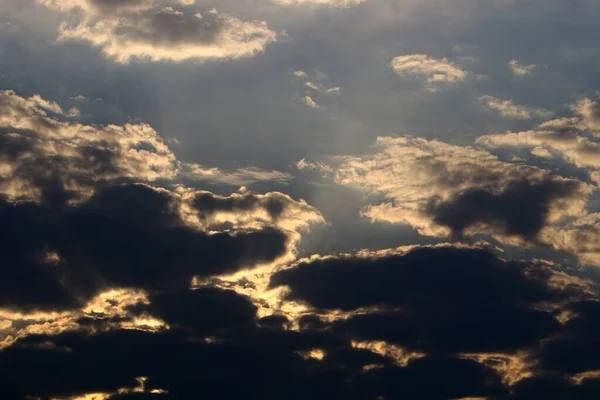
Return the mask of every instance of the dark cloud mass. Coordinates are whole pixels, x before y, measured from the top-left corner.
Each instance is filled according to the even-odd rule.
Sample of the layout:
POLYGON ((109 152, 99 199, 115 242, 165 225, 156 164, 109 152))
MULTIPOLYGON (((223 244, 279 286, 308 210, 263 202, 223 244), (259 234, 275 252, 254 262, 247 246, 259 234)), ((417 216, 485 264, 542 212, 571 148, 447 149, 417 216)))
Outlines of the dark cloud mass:
POLYGON ((146 311, 158 317, 172 325, 192 328, 196 334, 207 336, 228 328, 234 328, 238 329, 255 324, 257 307, 246 297, 238 294, 231 290, 222 290, 214 288, 206 288, 195 290, 188 290, 171 293, 160 293, 150 296, 150 304, 137 311, 146 311))
POLYGON ((305 301, 318 308, 329 309, 355 310, 364 307, 378 307, 378 311, 356 315, 336 323, 334 328, 364 340, 384 340, 418 351, 442 353, 501 352, 512 351, 529 346, 559 330, 560 326, 551 312, 536 309, 536 305, 544 302, 559 304, 570 293, 547 286, 552 273, 538 266, 521 263, 505 263, 484 250, 446 248, 424 248, 410 251, 406 254, 369 258, 339 257, 308 262, 275 274, 271 285, 287 285, 290 289, 288 299, 305 301))
POLYGON ((3 231, 2 252, 7 258, 3 265, 5 289, 0 296, 3 307, 18 306, 49 308, 67 306, 83 302, 101 290, 112 287, 125 287, 149 289, 183 289, 188 287, 193 276, 206 276, 231 273, 260 262, 270 262, 285 253, 288 239, 285 233, 274 229, 242 232, 235 234, 224 233, 208 234, 182 222, 173 206, 171 193, 140 185, 126 185, 107 188, 99 192, 84 203, 58 210, 34 203, 14 204, 4 203, 2 211, 8 223, 3 231), (32 276, 38 284, 34 286, 28 284, 32 276))
POLYGON ((462 238, 466 228, 479 223, 496 226, 509 235, 519 235, 534 242, 538 233, 546 225, 551 203, 556 199, 567 198, 578 189, 578 183, 573 181, 543 181, 535 183, 526 180, 509 182, 507 187, 499 193, 490 192, 482 188, 470 189, 457 194, 448 200, 439 202, 433 199, 428 206, 428 212, 432 215, 434 222, 440 225, 449 227, 455 237, 462 238))
POLYGON ((151 334, 133 331, 119 331, 88 337, 77 334, 65 334, 53 337, 32 336, 2 353, 0 359, 0 368, 8 385, 3 385, 3 390, 17 393, 23 389, 35 394, 51 393, 55 394, 106 391, 120 387, 134 387, 136 375, 146 377, 145 387, 150 390, 158 388, 169 392, 163 398, 180 399, 194 397, 199 393, 217 399, 233 399, 242 397, 252 399, 276 399, 282 396, 293 399, 359 398, 376 398, 381 395, 387 398, 420 393, 415 398, 447 398, 456 394, 494 394, 503 392, 498 376, 491 370, 472 361, 445 359, 422 359, 402 368, 388 366, 359 377, 355 375, 367 362, 390 363, 384 357, 368 356, 359 350, 353 350, 346 341, 329 338, 325 335, 303 334, 258 330, 249 334, 247 338, 234 338, 213 344, 187 340, 179 333, 151 334), (325 347, 335 355, 318 362, 304 359, 294 352, 311 346, 325 347), (438 385, 426 387, 431 379, 438 385), (44 370, 50 365, 55 366, 49 373, 44 370), (41 346, 49 341, 56 347, 41 346))
POLYGON ((193 206, 197 209, 201 216, 205 218, 213 214, 220 212, 250 212, 259 209, 264 209, 272 219, 277 219, 289 205, 291 199, 289 197, 275 193, 264 196, 260 196, 252 194, 245 194, 237 196, 231 196, 227 197, 217 196, 209 192, 201 192, 196 195, 192 202, 193 206))

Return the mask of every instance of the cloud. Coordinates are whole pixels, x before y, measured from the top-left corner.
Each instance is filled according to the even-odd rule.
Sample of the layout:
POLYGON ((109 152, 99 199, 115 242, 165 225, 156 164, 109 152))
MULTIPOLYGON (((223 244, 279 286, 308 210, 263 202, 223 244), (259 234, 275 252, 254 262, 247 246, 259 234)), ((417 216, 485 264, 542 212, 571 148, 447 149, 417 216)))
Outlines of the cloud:
MULTIPOLYGON (((367 193, 381 194, 386 198, 383 203, 369 206, 363 210, 363 215, 375 221, 409 224, 419 230, 420 234, 444 237, 451 232, 436 222, 436 212, 457 201, 461 203, 472 197, 482 196, 488 199, 486 214, 491 218, 486 225, 486 217, 471 215, 473 223, 465 233, 483 232, 494 233, 502 237, 513 230, 507 227, 506 212, 501 211, 509 199, 513 199, 514 207, 531 207, 532 217, 543 222, 542 227, 569 216, 577 217, 585 214, 585 203, 591 188, 579 181, 557 177, 542 169, 525 165, 502 162, 495 156, 485 151, 471 147, 456 146, 438 141, 419 138, 401 138, 382 137, 377 140, 372 152, 356 156, 341 156, 334 159, 328 164, 334 169, 333 178, 336 183, 353 187, 367 193), (531 195, 539 191, 532 199, 539 198, 539 203, 523 198, 518 199, 518 188, 527 189, 531 195), (547 191, 549 198, 541 194, 547 191)), ((513 233, 521 237, 527 229, 517 229, 513 233)), ((466 208, 464 216, 474 211, 466 208)))
POLYGON ((268 44, 276 41, 277 34, 268 28, 267 23, 262 21, 243 21, 229 14, 215 12, 199 13, 192 13, 172 3, 155 0, 134 0, 122 2, 91 0, 71 0, 64 2, 57 2, 53 0, 38 0, 43 4, 62 12, 68 13, 70 20, 62 23, 59 29, 59 39, 67 41, 87 41, 92 45, 101 49, 104 55, 120 63, 127 63, 133 59, 156 61, 164 60, 178 62, 191 59, 201 60, 222 59, 231 59, 251 56, 263 52, 268 44))
POLYGON ((269 181, 285 184, 289 183, 294 177, 290 174, 285 172, 274 170, 266 170, 254 167, 247 167, 241 168, 231 171, 227 171, 217 168, 207 168, 198 164, 184 163, 181 172, 182 176, 195 180, 237 186, 241 186, 250 185, 254 183, 269 181))
POLYGON ((43 308, 77 308, 101 291, 111 288, 137 288, 151 290, 190 287, 193 276, 206 276, 232 273, 257 264, 271 262, 287 253, 288 235, 274 228, 209 234, 181 219, 177 206, 178 198, 170 192, 139 185, 113 186, 100 191, 88 200, 75 206, 57 210, 29 203, 19 204, 4 203, 2 207, 3 220, 15 222, 14 228, 6 232, 2 246, 3 268, 2 293, 0 300, 2 306, 28 309, 43 308), (38 286, 32 285, 31 276, 39 277, 38 286))
POLYGON ((547 110, 536 108, 531 108, 521 105, 517 105, 511 100, 502 100, 491 96, 488 95, 479 97, 479 101, 483 103, 487 107, 498 112, 500 116, 508 118, 527 119, 534 117, 546 118, 552 115, 552 112, 547 110))
POLYGON ((457 84, 467 79, 469 75, 469 73, 456 64, 445 58, 439 60, 431 57, 425 54, 411 54, 394 57, 390 64, 391 68, 400 76, 416 76, 424 79, 425 85, 436 85, 457 84))
MULTIPOLYGON (((64 190, 74 192, 87 192, 91 186, 124 178, 137 180, 152 181, 160 179, 170 179, 177 175, 176 157, 153 129, 145 124, 136 124, 97 126, 89 126, 71 122, 64 122, 49 116, 46 111, 49 107, 37 96, 23 98, 11 91, 2 91, 0 95, 0 139, 3 143, 0 162, 0 190, 11 198, 36 198, 45 194, 40 192, 42 186, 41 181, 54 182, 63 186, 64 190)), ((63 113, 57 105, 52 105, 55 114, 63 113)))
POLYGON ((250 193, 232 194, 228 196, 219 196, 207 191, 192 191, 186 195, 189 199, 192 209, 197 212, 198 223, 208 229, 212 226, 218 226, 224 223, 228 223, 237 228, 248 228, 274 224, 280 228, 293 232, 305 230, 312 224, 325 222, 319 212, 307 204, 304 200, 296 201, 289 196, 278 192, 271 192, 263 195, 250 193))
POLYGON ((119 125, 89 125, 58 119, 66 116, 58 104, 46 101, 39 96, 24 98, 11 91, 1 91, 0 99, 0 192, 12 199, 37 200, 45 197, 49 202, 56 195, 67 196, 72 202, 92 195, 95 187, 111 183, 127 181, 153 182, 180 178, 239 186, 264 181, 288 182, 292 177, 288 174, 277 171, 267 171, 255 168, 243 168, 230 172, 179 161, 156 130, 144 123, 119 125))
POLYGON ((196 334, 204 336, 211 336, 232 328, 238 329, 255 325, 257 308, 248 297, 238 294, 232 290, 224 290, 213 288, 203 288, 195 290, 187 290, 176 292, 167 292, 155 294, 149 297, 149 304, 139 306, 134 308, 136 312, 147 312, 159 318, 172 326, 192 328, 196 334))
POLYGON ((361 215, 372 221, 411 226, 421 235, 459 240, 467 240, 477 234, 485 234, 506 245, 532 247, 547 247, 576 256, 582 264, 600 265, 600 254, 597 244, 600 234, 599 221, 595 214, 588 211, 589 196, 595 189, 594 185, 572 178, 562 177, 544 169, 523 164, 502 161, 489 152, 474 147, 453 145, 435 140, 401 137, 380 137, 370 152, 359 155, 331 157, 327 162, 314 163, 305 161, 305 165, 320 170, 326 182, 329 178, 336 184, 353 188, 369 196, 368 205, 361 210, 361 215))
MULTIPOLYGON (((350 378, 364 366, 359 357, 366 351, 353 349, 348 341, 327 333, 291 332, 267 328, 246 330, 214 342, 191 340, 192 336, 181 330, 156 333, 137 331, 118 330, 90 335, 72 333, 52 337, 43 335, 29 337, 10 350, 0 354, 0 366, 7 383, 2 388, 3 394, 12 389, 13 393, 55 397, 95 392, 114 393, 120 388, 135 387, 138 377, 144 377, 144 387, 147 396, 151 390, 164 390, 164 395, 155 398, 189 398, 200 392, 216 399, 244 398, 253 399, 277 399, 284 393, 292 391, 303 398, 325 399, 332 395, 343 398, 350 396, 351 386, 344 382, 346 378, 350 378), (324 348, 331 351, 331 358, 322 361, 326 370, 321 373, 313 371, 316 362, 302 359, 299 354, 314 348, 324 348), (56 370, 63 379, 50 379, 40 367, 52 359, 56 370), (46 350, 39 344, 52 342, 52 348, 46 350), (327 370, 338 370, 338 374, 329 374, 327 370), (30 373, 24 375, 24 370, 30 368, 30 373), (5 368, 10 361, 13 368, 5 368), (200 371, 212 371, 209 375, 200 371), (355 358, 354 366, 349 361, 355 358), (62 351, 68 347, 71 351, 62 351), (31 360, 31 366, 25 359, 31 360)), ((369 360, 380 360, 384 358, 373 355, 369 360)))
POLYGON ((307 106, 311 108, 315 108, 315 109, 320 107, 310 96, 306 95, 307 96, 302 97, 301 101, 307 106))
POLYGON ((498 193, 491 192, 481 188, 468 189, 454 195, 446 201, 431 200, 427 211, 433 216, 433 220, 439 225, 449 227, 455 237, 462 238, 466 228, 479 224, 499 225, 501 230, 510 235, 519 235, 531 241, 535 241, 541 230, 547 223, 552 203, 562 198, 567 198, 578 190, 579 182, 571 181, 548 180, 532 183, 526 180, 510 182, 505 189, 498 193))
POLYGON ((334 87, 328 88, 320 84, 317 84, 309 81, 305 83, 305 86, 317 92, 327 94, 336 94, 340 92, 342 88, 338 87, 334 87))
POLYGON ((572 293, 569 287, 555 288, 550 285, 554 273, 542 264, 503 262, 485 250, 441 246, 417 248, 380 255, 372 253, 326 257, 302 261, 292 268, 281 271, 272 277, 272 286, 284 285, 290 289, 286 299, 305 302, 318 309, 365 310, 334 323, 334 330, 350 333, 355 340, 382 340, 418 352, 448 353, 513 352, 535 345, 542 339, 560 330, 560 325, 551 312, 538 310, 535 305, 544 301, 550 309, 559 307, 572 293))
POLYGON ((514 75, 519 76, 523 76, 532 75, 534 71, 538 66, 534 64, 529 65, 525 65, 520 63, 516 60, 512 59, 514 60, 509 61, 508 65, 514 75))
MULTIPOLYGON (((99 293, 116 288, 152 290, 180 290, 190 287, 193 278, 228 274, 291 257, 301 232, 307 230, 311 224, 324 222, 319 212, 305 203, 275 192, 262 195, 248 193, 223 196, 188 188, 180 183, 182 166, 157 132, 147 125, 86 125, 58 120, 62 112, 59 106, 36 96, 26 99, 9 91, 0 93, 0 134, 1 148, 0 213, 7 224, 0 242, 0 256, 3 260, 0 307, 32 311, 38 309, 79 309, 99 293), (157 187, 158 181, 167 183, 168 188, 157 187), (59 117, 49 117, 49 109, 59 117)), ((248 174, 256 181, 264 178, 263 171, 249 169, 248 174)))
POLYGON ((293 73, 295 77, 300 78, 306 78, 308 76, 307 73, 301 70, 297 70, 293 73))
POLYGON ((600 135, 600 112, 596 102, 588 98, 584 98, 569 107, 575 115, 550 120, 537 125, 533 130, 484 135, 476 139, 477 144, 490 149, 495 149, 504 147, 527 148, 532 149, 532 154, 536 155, 541 154, 545 157, 556 155, 566 161, 578 167, 594 170, 600 169, 600 143, 594 138, 600 135), (540 153, 543 149, 546 152, 540 153))
POLYGON ((571 305, 568 310, 575 316, 566 322, 563 335, 557 337, 540 347, 538 356, 540 361, 539 369, 546 372, 579 374, 588 371, 597 371, 599 367, 597 356, 600 349, 596 334, 600 328, 597 315, 600 302, 587 300, 571 305))
POLYGON ((571 108, 576 115, 575 122, 580 129, 584 130, 588 130, 595 136, 600 136, 600 107, 597 101, 584 97, 571 106, 571 108))
MULTIPOLYGON (((21 338, 0 353, 0 371, 3 378, 0 394, 14 398, 29 396, 58 397, 103 393, 116 399, 128 394, 144 398, 154 391, 161 391, 148 398, 188 398, 198 391, 217 399, 238 398, 241 394, 250 399, 277 399, 291 390, 305 398, 319 399, 340 398, 372 399, 378 396, 440 398, 495 397, 512 398, 513 388, 505 383, 505 372, 464 352, 489 351, 510 355, 521 350, 533 358, 541 344, 563 332, 559 317, 562 311, 594 297, 585 282, 565 278, 542 262, 507 262, 479 248, 445 246, 409 248, 306 259, 275 274, 271 284, 289 286, 288 299, 307 303, 325 318, 321 319, 312 314, 303 314, 301 325, 276 313, 268 318, 258 318, 255 300, 232 291, 208 287, 153 292, 138 304, 129 303, 123 308, 131 313, 127 318, 157 318, 165 323, 159 330, 119 328, 108 315, 90 314, 76 330, 54 334, 40 333, 21 338), (408 352, 416 349, 421 355, 402 360, 379 350, 375 341, 408 352), (346 315, 335 313, 337 308, 352 311, 346 315), (47 364, 52 363, 54 373, 49 376, 47 364)), ((517 388, 525 387, 528 374, 516 378, 517 388)), ((115 302, 107 307, 121 307, 115 302)))

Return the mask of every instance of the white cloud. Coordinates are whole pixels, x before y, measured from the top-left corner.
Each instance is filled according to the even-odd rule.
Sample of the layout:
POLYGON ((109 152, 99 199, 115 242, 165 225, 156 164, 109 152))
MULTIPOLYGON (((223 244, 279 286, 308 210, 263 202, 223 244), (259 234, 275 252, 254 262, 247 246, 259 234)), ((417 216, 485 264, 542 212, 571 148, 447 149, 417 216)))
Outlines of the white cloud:
POLYGON ((577 123, 577 127, 582 130, 587 130, 595 136, 600 137, 600 107, 596 101, 586 97, 581 99, 571 106, 571 110, 576 114, 578 119, 577 123))
POLYGON ((569 107, 574 112, 571 117, 558 118, 541 123, 532 130, 517 132, 510 132, 486 135, 480 137, 475 141, 480 145, 487 148, 516 147, 531 148, 534 155, 546 158, 553 157, 554 154, 561 157, 566 161, 578 167, 594 170, 600 170, 600 143, 594 137, 600 136, 600 111, 596 102, 588 98, 584 98, 569 107))
POLYGON ((530 119, 533 117, 550 117, 553 113, 547 110, 536 108, 532 108, 525 106, 516 104, 511 100, 503 100, 492 96, 487 95, 479 97, 479 101, 483 103, 488 108, 497 111, 502 116, 507 118, 526 119, 530 119))
POLYGON ((325 85, 314 83, 309 81, 305 83, 305 86, 320 93, 327 94, 335 94, 340 93, 341 89, 340 87, 326 87, 325 85))
POLYGON ((532 75, 534 71, 537 67, 538 66, 533 64, 529 65, 525 65, 520 63, 516 60, 512 59, 514 60, 509 61, 509 67, 513 73, 514 74, 518 76, 521 76, 532 75))
POLYGON ((126 63, 136 58, 154 61, 167 60, 176 62, 190 59, 203 60, 248 57, 264 51, 267 45, 277 40, 277 34, 269 28, 266 22, 258 21, 245 21, 228 14, 209 11, 200 19, 197 12, 182 11, 169 6, 158 0, 130 0, 119 3, 102 0, 68 0, 59 2, 55 0, 38 0, 47 6, 69 14, 70 20, 62 23, 59 29, 59 40, 86 41, 101 49, 106 56, 120 63, 126 63))
POLYGON ((69 109, 66 115, 71 118, 78 118, 81 114, 80 110, 76 107, 73 107, 69 109))
POLYGON ((321 107, 309 96, 307 95, 303 97, 302 97, 301 101, 307 106, 311 108, 317 108, 321 107))
POLYGON ((401 76, 417 76, 423 78, 425 83, 429 85, 446 84, 456 84, 468 79, 469 73, 456 64, 445 58, 441 59, 435 59, 425 54, 398 55, 391 61, 390 65, 397 74, 401 76))
POLYGON ((38 95, 27 98, 22 97, 11 91, 0 91, 0 180, 0 192, 11 198, 37 199, 41 195, 39 181, 48 181, 59 177, 64 188, 77 196, 85 198, 90 195, 97 183, 128 179, 146 182, 184 178, 238 186, 263 181, 276 181, 284 183, 292 178, 289 174, 277 171, 267 171, 255 168, 242 168, 232 172, 225 172, 215 168, 206 168, 196 164, 180 162, 158 132, 147 124, 103 125, 85 125, 75 121, 65 122, 48 115, 48 109, 57 114, 74 117, 75 111, 70 109, 69 114, 63 114, 59 105, 45 100, 38 95))

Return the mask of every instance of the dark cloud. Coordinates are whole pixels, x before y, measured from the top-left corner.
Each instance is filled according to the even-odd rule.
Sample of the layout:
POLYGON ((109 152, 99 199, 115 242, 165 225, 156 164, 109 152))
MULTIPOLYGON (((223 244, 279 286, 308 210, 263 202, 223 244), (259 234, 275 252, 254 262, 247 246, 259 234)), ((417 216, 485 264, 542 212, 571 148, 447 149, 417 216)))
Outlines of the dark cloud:
POLYGON ((322 329, 328 325, 318 316, 313 314, 307 314, 309 315, 304 315, 299 318, 299 324, 302 329, 315 330, 322 329))
POLYGON ((189 340, 177 333, 154 334, 136 331, 115 331, 95 336, 67 334, 56 337, 31 337, 18 345, 0 353, 0 368, 5 378, 12 379, 10 387, 25 391, 32 395, 42 396, 103 391, 114 392, 120 387, 136 387, 135 378, 143 376, 149 378, 145 386, 149 389, 165 389, 174 398, 185 399, 199 394, 217 399, 249 398, 254 399, 275 399, 287 394, 294 399, 310 398, 310 372, 303 369, 304 361, 294 350, 315 345, 324 345, 323 340, 297 337, 278 338, 266 337, 261 340, 251 337, 246 341, 211 344, 189 340), (50 341, 56 348, 39 348, 40 344, 50 341), (51 371, 45 370, 52 364, 51 371), (68 347, 71 351, 61 350, 68 347))
POLYGON ((48 260, 49 240, 55 237, 56 231, 55 215, 47 208, 32 203, 12 204, 0 198, 0 218, 3 222, 3 227, 0 231, 0 251, 2 278, 0 282, 0 304, 5 307, 9 306, 19 308, 52 307, 67 308, 77 304, 77 299, 60 284, 60 269, 52 261, 48 260))
POLYGON ((544 343, 536 357, 539 362, 539 369, 548 372, 562 374, 573 374, 582 373, 587 371, 600 370, 600 302, 594 301, 586 301, 571 305, 568 310, 574 315, 565 325, 563 332, 551 340, 544 343))
POLYGON ((287 207, 292 206, 293 200, 288 196, 276 193, 270 193, 267 195, 259 195, 251 194, 233 195, 228 197, 218 196, 210 192, 200 192, 193 198, 192 205, 196 208, 200 214, 201 218, 207 218, 219 212, 233 213, 237 212, 246 213, 262 209, 266 211, 272 219, 278 219, 287 207))
POLYGON ((274 315, 276 314, 260 318, 258 322, 259 322, 260 326, 265 327, 269 327, 277 329, 284 329, 289 326, 290 322, 286 316, 282 315, 274 315))
POLYGON ((283 397, 291 399, 350 399, 363 400, 381 398, 390 399, 406 396, 417 399, 447 399, 455 396, 500 395, 504 390, 497 374, 482 365, 470 360, 429 358, 414 361, 403 367, 394 366, 388 358, 363 350, 352 348, 348 342, 323 334, 276 331, 270 330, 252 330, 239 337, 212 344, 191 340, 176 332, 152 333, 137 331, 115 331, 91 336, 71 333, 52 337, 40 335, 21 340, 15 346, 0 352, 0 369, 4 382, 3 391, 41 396, 69 395, 97 392, 115 393, 118 389, 136 387, 136 377, 146 377, 143 394, 123 394, 114 398, 149 398, 149 391, 160 389, 169 393, 156 396, 167 399, 187 399, 200 394, 215 399, 279 399, 283 397), (328 353, 322 360, 305 359, 296 351, 320 347, 328 353), (366 365, 381 365, 367 373, 362 372, 366 365))
POLYGON ((364 398, 376 398, 380 396, 386 399, 399 399, 403 398, 412 399, 443 400, 473 397, 496 398, 508 393, 496 372, 474 361, 449 358, 423 358, 413 361, 406 368, 396 367, 373 370, 361 378, 365 380, 364 388, 369 394, 364 398))
POLYGON ((542 376, 540 377, 528 378, 516 383, 512 390, 513 395, 509 398, 518 400, 535 399, 561 400, 565 399, 574 400, 581 400, 594 399, 600 397, 600 382, 596 379, 585 379, 580 382, 575 382, 559 376, 542 376))
POLYGON ((225 26, 224 22, 217 20, 211 21, 200 19, 193 15, 185 15, 170 8, 166 8, 142 20, 135 25, 125 25, 115 29, 114 33, 116 37, 123 37, 144 43, 149 43, 156 47, 192 44, 201 44, 208 45, 215 42, 225 26))
POLYGON ((228 328, 238 329, 251 326, 256 323, 256 314, 257 308, 248 297, 241 295, 232 290, 224 290, 213 288, 205 288, 196 290, 188 290, 179 292, 154 294, 149 297, 150 305, 135 308, 139 311, 146 311, 159 318, 171 325, 190 328, 199 336, 208 336, 228 328))
POLYGON ((363 257, 345 256, 318 259, 301 263, 293 268, 282 271, 273 276, 271 286, 287 285, 290 289, 287 299, 305 301, 312 306, 323 309, 355 310, 364 307, 377 307, 380 311, 354 316, 336 323, 335 328, 361 339, 390 341, 415 350, 430 352, 497 352, 510 351, 536 344, 539 340, 558 331, 561 327, 551 312, 540 310, 536 305, 543 303, 559 303, 570 295, 570 289, 553 289, 548 284, 553 273, 532 263, 504 262, 485 250, 440 247, 414 249, 403 255, 363 257))
POLYGON ((565 398, 583 399, 598 392, 594 379, 573 380, 576 373, 589 371, 596 366, 593 345, 587 358, 575 351, 573 358, 584 364, 571 363, 568 354, 558 354, 567 361, 557 367, 546 353, 554 341, 572 337, 591 340, 598 321, 593 318, 599 305, 586 299, 582 288, 570 280, 559 284, 557 274, 539 263, 502 261, 487 251, 468 248, 439 247, 414 249, 404 254, 316 258, 275 274, 272 285, 287 284, 290 288, 289 299, 304 300, 326 314, 326 309, 363 310, 329 323, 315 314, 306 314, 298 320, 299 330, 292 329, 292 321, 279 313, 257 319, 257 308, 249 298, 230 290, 205 287, 194 290, 163 291, 149 294, 147 303, 128 308, 136 315, 149 314, 166 321, 171 328, 154 331, 118 329, 119 318, 93 314, 77 321, 84 330, 53 335, 29 335, 0 351, 0 371, 4 392, 16 399, 28 395, 46 397, 81 395, 94 392, 113 393, 113 399, 185 399, 200 395, 215 399, 307 399, 390 400, 400 398, 435 400, 467 398, 509 399, 538 398, 547 391, 541 383, 546 376, 554 377, 552 387, 565 398), (540 362, 533 370, 534 374, 511 387, 493 363, 481 362, 456 353, 516 354, 521 349, 540 362), (398 344, 400 349, 422 353, 400 363, 393 353, 380 351, 367 343, 398 344), (562 327, 554 317, 566 309, 576 315, 562 327), (144 376, 143 392, 132 392, 144 376))
POLYGON ((4 291, 0 297, 2 306, 22 308, 62 308, 85 301, 100 290, 115 287, 141 288, 150 290, 187 289, 193 277, 232 273, 261 262, 269 262, 287 253, 287 234, 272 228, 253 231, 208 234, 183 222, 173 204, 175 200, 170 192, 141 185, 126 185, 105 188, 83 203, 57 210, 31 203, 16 204, 4 203, 0 211, 8 223, 3 231, 2 253, 6 260, 2 265, 4 291))
POLYGON ((571 196, 579 189, 579 183, 571 181, 544 180, 540 182, 532 182, 525 180, 511 182, 499 193, 490 192, 484 188, 472 188, 456 194, 446 201, 437 201, 433 198, 427 208, 427 212, 431 214, 434 222, 440 225, 449 227, 455 237, 462 238, 465 229, 477 224, 484 224, 494 226, 508 235, 519 235, 530 241, 536 241, 536 237, 539 232, 547 223, 551 205, 555 200, 571 196))

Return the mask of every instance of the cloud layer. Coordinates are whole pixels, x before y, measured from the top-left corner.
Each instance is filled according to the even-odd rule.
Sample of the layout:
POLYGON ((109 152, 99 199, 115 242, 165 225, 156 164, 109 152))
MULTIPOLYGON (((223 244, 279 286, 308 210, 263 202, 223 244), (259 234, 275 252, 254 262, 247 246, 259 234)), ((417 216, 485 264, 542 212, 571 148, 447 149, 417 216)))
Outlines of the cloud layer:
POLYGON ((467 400, 600 399, 599 290, 600 244, 600 134, 598 24, 600 9, 597 1, 581 0, 575 5, 555 0, 506 1, 346 0, 2 0, 0 12, 0 398, 12 400, 163 400, 214 399, 467 400))

